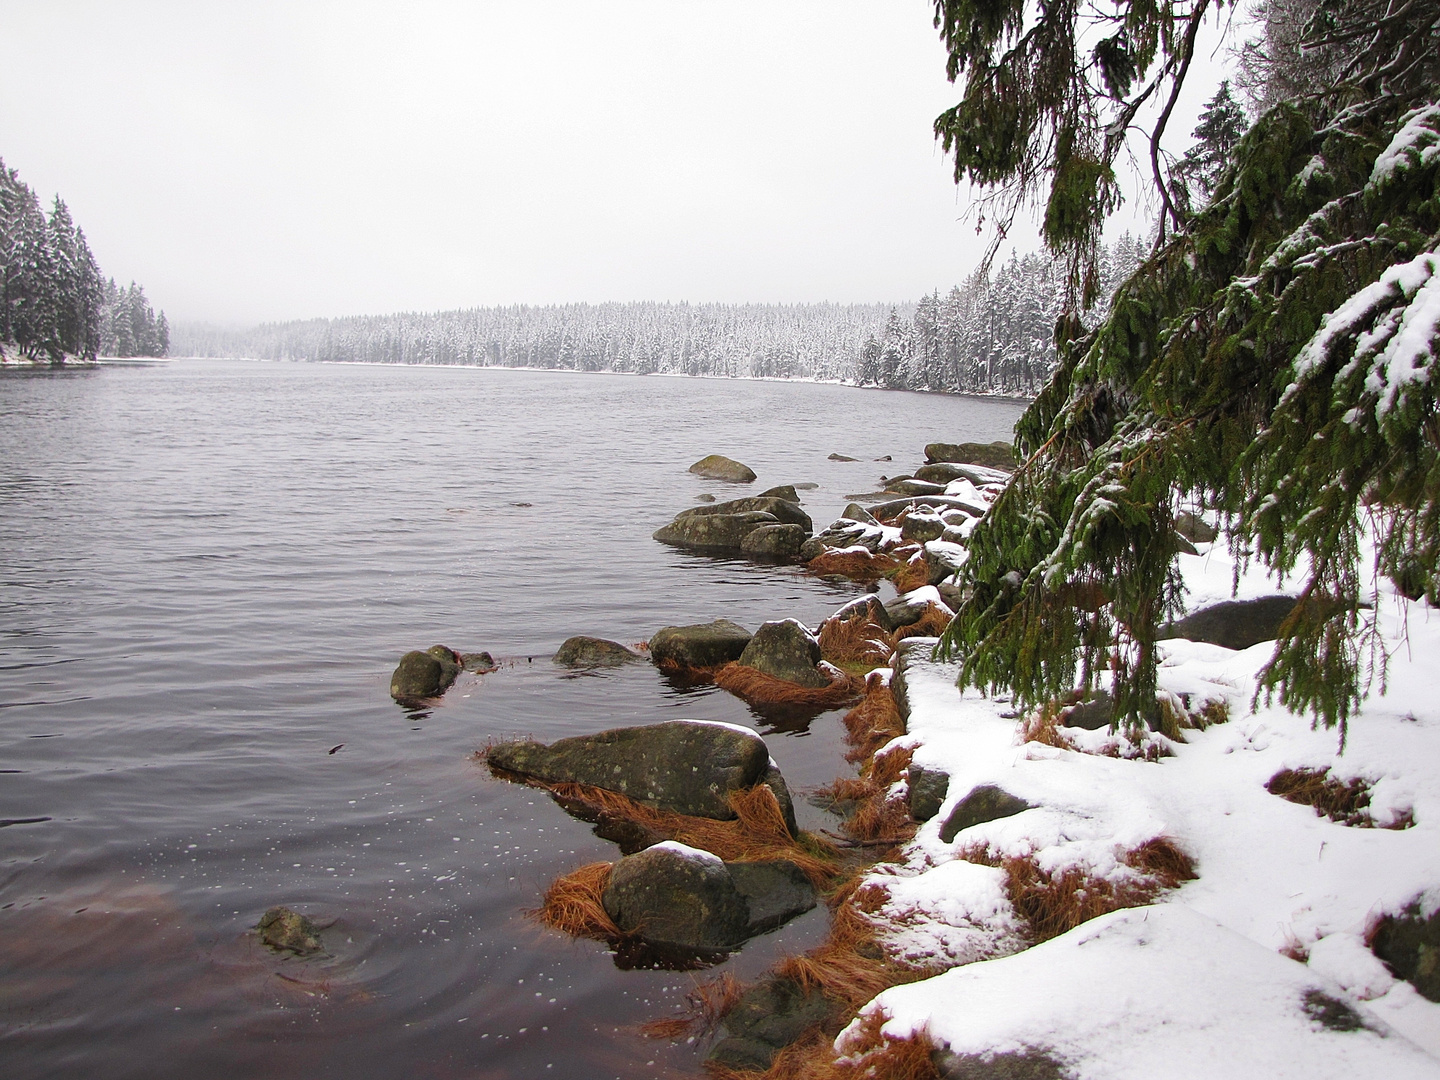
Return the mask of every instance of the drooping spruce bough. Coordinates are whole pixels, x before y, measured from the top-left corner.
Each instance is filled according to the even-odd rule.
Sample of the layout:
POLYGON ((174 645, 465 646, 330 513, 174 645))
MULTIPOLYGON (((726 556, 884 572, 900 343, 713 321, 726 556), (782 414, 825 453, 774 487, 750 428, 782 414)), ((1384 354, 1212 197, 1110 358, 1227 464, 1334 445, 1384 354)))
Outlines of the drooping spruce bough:
MULTIPOLYGON (((1056 327, 1061 359, 1054 376, 1017 426, 1017 443, 1028 459, 973 536, 963 581, 972 592, 941 640, 940 655, 963 657, 960 684, 1012 692, 1022 707, 1045 703, 1112 672, 1117 721, 1136 725, 1155 709, 1157 626, 1180 608, 1173 513, 1194 500, 1224 515, 1232 551, 1301 578, 1304 590, 1262 678, 1262 691, 1341 730, 1384 663, 1362 593, 1374 573, 1388 575, 1407 596, 1440 601, 1440 432, 1434 371, 1440 349, 1440 104, 1440 8, 1417 0, 1294 0, 1306 10, 1307 51, 1328 73, 1313 92, 1265 111, 1238 143, 1208 205, 1189 217, 1164 204, 1175 230, 1118 291, 1106 320, 1090 331, 1073 312, 1056 327)), ((961 177, 1019 196, 1051 184, 1044 232, 1052 249, 1071 253, 1080 283, 1109 208, 1116 118, 1133 120, 1139 94, 1169 100, 1184 74, 1207 3, 1119 2, 1077 31, 1074 3, 1031 8, 1021 0, 943 0, 935 6, 953 68, 968 73, 964 103, 936 121, 961 177), (1091 202, 1079 207, 1078 171, 1103 177, 1091 202), (1086 58, 1078 41, 1098 20, 1111 30, 1086 58), (1019 124, 1014 148, 994 144, 1005 121, 1019 124)))

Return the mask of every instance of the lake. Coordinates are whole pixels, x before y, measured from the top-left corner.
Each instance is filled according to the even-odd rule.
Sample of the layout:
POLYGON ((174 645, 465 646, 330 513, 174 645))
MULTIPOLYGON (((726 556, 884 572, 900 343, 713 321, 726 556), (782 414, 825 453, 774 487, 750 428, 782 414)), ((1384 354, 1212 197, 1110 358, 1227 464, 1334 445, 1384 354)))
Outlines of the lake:
MULTIPOLYGON (((763 716, 723 691, 674 685, 648 664, 578 676, 549 663, 556 646, 575 633, 640 643, 662 626, 727 617, 747 627, 793 615, 812 626, 858 591, 790 568, 695 555, 654 543, 651 533, 706 492, 724 499, 795 481, 818 529, 883 475, 913 471, 927 442, 1007 439, 1022 408, 1013 402, 804 384, 451 368, 182 361, 164 365, 0 374, 0 1030, 0 1070, 7 1078, 696 1076, 699 1048, 640 1039, 636 1025, 676 1011, 697 975, 620 968, 603 944, 561 938, 526 917, 550 879, 618 852, 536 790, 496 781, 470 759, 491 740, 558 737, 687 716, 746 724, 762 733, 796 794, 854 771, 844 762, 838 711, 805 721, 763 716), (496 656, 499 671, 462 677, 435 709, 404 710, 388 698, 388 678, 401 653, 439 643, 496 656), (322 960, 281 959, 246 931, 273 904, 287 904, 330 926, 322 960), (721 485, 685 471, 709 452, 737 457, 760 474, 754 485, 721 485)), ((734 953, 727 968, 743 979, 824 936, 824 906, 734 953)), ((799 797, 802 826, 834 825, 799 797)))

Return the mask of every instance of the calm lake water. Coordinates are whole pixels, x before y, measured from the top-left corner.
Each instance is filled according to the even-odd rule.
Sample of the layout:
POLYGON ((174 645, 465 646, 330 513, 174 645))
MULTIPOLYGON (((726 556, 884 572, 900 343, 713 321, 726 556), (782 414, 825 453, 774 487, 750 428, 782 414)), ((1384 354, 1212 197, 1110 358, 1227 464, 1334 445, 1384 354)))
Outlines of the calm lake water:
MULTIPOLYGON (((847 772, 836 712, 805 722, 769 720, 722 691, 675 688, 648 665, 580 677, 552 666, 548 655, 572 633, 642 642, 661 626, 727 617, 747 626, 792 615, 813 625, 855 593, 795 569, 691 555, 653 542, 649 534, 706 491, 725 499, 788 481, 819 484, 802 495, 818 529, 879 478, 918 466, 925 442, 1009 438, 1015 403, 810 385, 458 369, 182 361, 162 366, 0 375, 0 953, 0 1075, 7 1077, 683 1077, 698 1073, 699 1048, 643 1041, 633 1028, 681 1005, 692 975, 619 968, 603 945, 553 935, 525 917, 553 876, 617 852, 535 790, 494 781, 469 758, 490 740, 529 735, 544 739, 687 716, 748 724, 762 733, 793 788, 811 788, 847 772), (388 699, 388 676, 402 652, 439 643, 496 655, 500 671, 462 677, 437 709, 411 714, 388 699), (287 904, 327 923, 325 959, 279 959, 246 932, 272 904, 287 904), (688 464, 714 451, 746 461, 761 479, 736 488, 688 475, 688 464)), ((748 944, 726 963, 742 979, 824 935, 823 909, 748 944)), ((806 804, 801 824, 831 824, 806 804)))

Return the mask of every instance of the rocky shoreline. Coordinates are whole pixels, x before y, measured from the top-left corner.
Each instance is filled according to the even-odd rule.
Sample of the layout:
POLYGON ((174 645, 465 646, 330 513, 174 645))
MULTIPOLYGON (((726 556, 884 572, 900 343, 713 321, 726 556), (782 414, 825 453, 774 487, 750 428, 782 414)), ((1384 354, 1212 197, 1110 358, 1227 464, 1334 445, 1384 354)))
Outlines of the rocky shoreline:
MULTIPOLYGON (((540 788, 620 850, 617 860, 580 866, 551 884, 534 915, 554 930, 608 942, 619 965, 701 970, 824 901, 832 919, 826 941, 803 955, 786 957, 748 988, 725 976, 697 986, 689 1012, 650 1024, 652 1037, 710 1039, 705 1063, 717 1076, 814 1077, 886 1076, 1063 1080, 1087 1059, 1040 1030, 1001 1052, 963 1036, 928 996, 904 996, 907 985, 1038 953, 1092 925, 1130 933, 1127 911, 1153 912, 1182 945, 1215 932, 1171 897, 1206 873, 1214 855, 1160 816, 1117 812, 1103 799, 1032 779, 1023 762, 1065 761, 1099 790, 1148 784, 1147 772, 1224 728, 1238 702, 1228 683, 1181 678, 1163 692, 1148 730, 1113 731, 1109 694, 1072 695, 1030 715, 1012 714, 1004 700, 959 698, 953 668, 932 659, 933 645, 963 599, 957 581, 970 532, 1007 483, 1008 446, 930 444, 921 467, 851 499, 840 518, 817 532, 793 484, 683 510, 653 538, 692 550, 803 566, 806 573, 895 588, 888 602, 872 591, 843 605, 814 628, 782 615, 750 631, 728 620, 661 628, 635 647, 595 637, 568 638, 552 660, 577 671, 648 662, 673 679, 714 684, 752 705, 840 710, 854 773, 814 792, 792 793, 761 737, 744 727, 680 719, 557 740, 496 743, 476 755, 496 778, 540 788), (796 824, 797 794, 834 815, 836 831, 804 832, 796 824)), ((1182 658, 1193 647, 1237 654, 1273 640, 1298 610, 1295 596, 1252 589, 1243 597, 1201 604, 1160 632, 1182 658)), ((1422 897, 1391 909, 1367 934, 1370 962, 1411 981, 1429 1001, 1440 999, 1433 968, 1440 921, 1422 897)), ((391 695, 406 708, 435 702, 463 670, 494 672, 492 656, 437 647, 405 654, 391 679, 391 695)), ((1299 1015, 1328 1032, 1372 1031, 1335 982, 1278 969, 1265 977, 1298 987, 1295 1007, 1264 1020, 1283 1040, 1299 1015)), ((267 944, 302 955, 321 949, 318 930, 287 909, 271 909, 259 929, 267 944)), ((1270 778, 1268 793, 1321 810, 1336 784, 1327 771, 1287 769, 1270 778)), ((1368 783, 1350 782, 1343 824, 1400 831, 1415 824, 1412 809, 1371 816, 1368 783)), ((1215 528, 1198 512, 1176 519, 1183 561, 1189 570, 1217 556, 1215 528)), ((711 456, 690 471, 734 484, 754 483, 755 473, 737 462, 711 456)), ((1387 1046, 1372 1060, 1409 1064, 1387 1046)))

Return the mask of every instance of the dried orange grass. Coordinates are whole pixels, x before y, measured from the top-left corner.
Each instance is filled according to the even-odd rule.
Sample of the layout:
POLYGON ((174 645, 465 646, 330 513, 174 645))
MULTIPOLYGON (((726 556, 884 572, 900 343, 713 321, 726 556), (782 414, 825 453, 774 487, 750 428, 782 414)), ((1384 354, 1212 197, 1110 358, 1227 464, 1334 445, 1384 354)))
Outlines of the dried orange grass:
POLYGON ((545 925, 573 936, 609 940, 623 938, 623 934, 605 911, 601 899, 612 869, 610 862, 598 862, 583 866, 555 880, 544 893, 541 906, 529 914, 545 925))
POLYGON ((1164 891, 1196 877, 1193 862, 1170 838, 1156 837, 1125 854, 1123 861, 1142 875, 1138 880, 1117 882, 1088 875, 1080 868, 1068 868, 1055 874, 1040 867, 1032 856, 1000 857, 983 844, 970 847, 960 854, 966 861, 1003 868, 1007 876, 1007 893, 1012 905, 1028 925, 1033 940, 1037 943, 1061 935, 1096 917, 1119 909, 1147 905, 1164 891))
POLYGON ((896 737, 905 733, 905 724, 892 692, 881 674, 873 673, 866 677, 863 697, 860 703, 846 714, 843 720, 846 731, 846 740, 852 749, 846 755, 848 760, 858 763, 868 761, 878 749, 896 737))
POLYGON ((917 553, 887 576, 898 592, 904 594, 930 584, 931 570, 922 553, 917 553))
MULTIPOLYGON (((1346 781, 1334 776, 1327 769, 1300 768, 1280 770, 1265 784, 1267 791, 1294 803, 1312 806, 1317 814, 1351 827, 1372 828, 1377 826, 1370 813, 1370 785, 1359 777, 1346 781)), ((1413 815, 1403 815, 1385 828, 1404 829, 1413 824, 1413 815)))
POLYGON ((876 580, 887 575, 900 564, 889 554, 873 554, 865 548, 829 549, 809 561, 807 571, 822 576, 843 576, 853 580, 868 581, 876 580))
POLYGON ((860 692, 860 681, 838 671, 827 686, 818 688, 806 687, 776 677, 733 661, 714 673, 714 682, 722 688, 751 703, 762 704, 831 707, 842 705, 854 699, 860 692))
POLYGON ((877 666, 885 664, 893 651, 893 640, 889 632, 870 616, 866 608, 858 607, 847 617, 831 617, 821 624, 818 637, 823 658, 833 663, 861 663, 877 666))
POLYGON ((680 1015, 650 1021, 640 1026, 640 1033, 646 1038, 671 1040, 693 1035, 698 1037, 713 1031, 743 996, 746 987, 730 973, 726 972, 718 977, 696 982, 686 997, 686 1007, 680 1015))
POLYGON ((625 822, 654 836, 656 840, 670 839, 711 852, 726 861, 754 861, 783 858, 797 865, 819 888, 829 884, 840 873, 839 854, 833 845, 808 834, 792 838, 773 790, 762 784, 730 792, 729 801, 737 816, 735 820, 723 821, 655 809, 613 791, 581 784, 564 783, 536 785, 551 791, 560 802, 599 820, 625 822))

